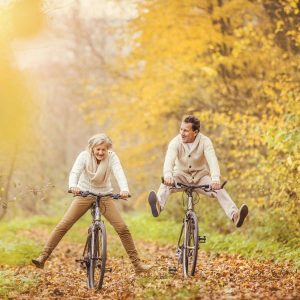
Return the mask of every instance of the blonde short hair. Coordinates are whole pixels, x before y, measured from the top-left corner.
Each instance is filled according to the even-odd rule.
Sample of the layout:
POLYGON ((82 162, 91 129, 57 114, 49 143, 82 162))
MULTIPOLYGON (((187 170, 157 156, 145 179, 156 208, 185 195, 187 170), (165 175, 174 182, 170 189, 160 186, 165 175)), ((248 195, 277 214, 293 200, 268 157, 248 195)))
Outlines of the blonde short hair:
POLYGON ((102 144, 106 144, 107 148, 110 149, 112 148, 112 142, 110 138, 105 134, 104 133, 100 133, 93 136, 88 140, 88 147, 87 147, 89 151, 92 151, 93 148, 98 145, 102 144))

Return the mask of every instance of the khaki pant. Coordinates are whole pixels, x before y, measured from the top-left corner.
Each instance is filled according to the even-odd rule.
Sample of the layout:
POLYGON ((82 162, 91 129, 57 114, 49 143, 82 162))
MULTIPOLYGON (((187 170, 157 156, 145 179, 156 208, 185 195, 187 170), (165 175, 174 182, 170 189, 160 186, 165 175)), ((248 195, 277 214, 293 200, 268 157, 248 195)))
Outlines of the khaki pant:
MULTIPOLYGON (((86 197, 76 196, 65 214, 61 220, 54 229, 51 234, 42 251, 41 255, 45 257, 49 257, 49 256, 66 233, 73 225, 76 221, 88 211, 92 204, 95 200, 95 197, 91 196, 86 197)), ((112 198, 102 198, 100 201, 100 209, 102 214, 114 228, 118 234, 125 249, 129 257, 133 264, 137 263, 139 261, 138 254, 135 247, 133 240, 128 228, 124 222, 112 198)))
MULTIPOLYGON (((233 214, 239 210, 225 189, 217 190, 216 193, 212 192, 205 192, 200 189, 198 191, 203 194, 207 196, 217 198, 221 206, 225 212, 227 216, 231 219, 233 218, 233 214)), ((158 200, 160 204, 162 211, 166 203, 168 197, 172 192, 176 192, 179 190, 175 190, 163 184, 161 184, 157 193, 158 200)), ((203 176, 198 183, 194 183, 194 185, 205 185, 209 184, 209 186, 212 182, 210 176, 203 176)), ((180 182, 186 184, 190 184, 184 176, 174 176, 175 182, 180 182)))

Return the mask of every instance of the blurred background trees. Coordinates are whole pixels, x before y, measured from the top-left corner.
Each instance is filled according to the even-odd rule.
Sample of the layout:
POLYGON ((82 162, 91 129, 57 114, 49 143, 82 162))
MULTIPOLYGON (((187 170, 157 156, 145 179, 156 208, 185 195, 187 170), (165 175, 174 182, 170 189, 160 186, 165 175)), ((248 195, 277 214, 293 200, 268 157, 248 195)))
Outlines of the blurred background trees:
MULTIPOLYGON (((8 59, 1 63, 2 74, 16 73, 3 79, 8 93, 8 82, 13 83, 11 90, 31 99, 16 105, 18 95, 1 95, 1 107, 20 107, 13 112, 14 125, 9 121, 1 121, 1 135, 7 140, 16 141, 12 150, 1 152, 1 204, 11 201, 17 211, 21 208, 28 212, 54 212, 66 190, 68 172, 78 152, 83 149, 89 136, 97 132, 106 132, 112 137, 115 148, 124 165, 133 195, 132 205, 145 209, 147 190, 158 188, 167 143, 178 131, 182 116, 188 113, 197 115, 202 123, 202 132, 213 140, 220 163, 223 178, 229 180, 228 189, 238 203, 246 202, 250 205, 252 226, 267 226, 267 233, 285 242, 295 237, 300 219, 299 203, 300 139, 299 71, 300 37, 300 2, 295 0, 262 1, 258 0, 158 1, 91 1, 88 5, 80 1, 66 2, 42 1, 41 17, 30 30, 40 32, 38 36, 25 42, 15 41, 15 35, 8 36, 9 24, 15 24, 12 18, 0 19, 6 27, 1 26, 1 52, 7 53, 8 59), (20 133, 25 128, 27 133, 20 133)), ((219 229, 226 220, 221 210, 215 211, 218 205, 207 201, 201 207, 206 213, 206 221, 219 229)))

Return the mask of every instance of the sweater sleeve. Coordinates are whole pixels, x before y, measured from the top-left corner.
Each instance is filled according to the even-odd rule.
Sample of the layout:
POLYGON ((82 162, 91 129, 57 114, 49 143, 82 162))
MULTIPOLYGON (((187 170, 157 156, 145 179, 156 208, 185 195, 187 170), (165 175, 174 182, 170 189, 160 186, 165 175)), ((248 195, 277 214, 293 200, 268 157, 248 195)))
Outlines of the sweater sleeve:
POLYGON ((178 153, 178 142, 176 138, 169 143, 164 163, 163 172, 164 177, 172 177, 173 170, 175 163, 176 158, 178 153))
POLYGON ((204 154, 210 169, 211 178, 213 182, 219 182, 220 180, 220 171, 217 158, 215 152, 213 145, 210 139, 208 138, 207 138, 204 143, 204 154))
POLYGON ((111 165, 113 173, 116 179, 120 189, 120 191, 125 191, 129 192, 128 183, 120 161, 117 155, 113 152, 111 155, 111 165))
POLYGON ((84 151, 80 153, 76 159, 74 164, 70 172, 69 177, 69 188, 73 187, 77 187, 77 186, 80 176, 84 169, 86 161, 86 151, 84 151))

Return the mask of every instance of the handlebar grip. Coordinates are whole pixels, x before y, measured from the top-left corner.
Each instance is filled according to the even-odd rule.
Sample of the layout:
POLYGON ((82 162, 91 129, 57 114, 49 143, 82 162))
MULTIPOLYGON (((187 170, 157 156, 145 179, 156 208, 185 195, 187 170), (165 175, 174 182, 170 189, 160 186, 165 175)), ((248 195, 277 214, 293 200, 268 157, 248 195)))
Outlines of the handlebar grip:
POLYGON ((131 198, 131 197, 130 193, 126 198, 121 197, 120 194, 116 194, 111 197, 116 200, 118 199, 122 199, 126 200, 127 198, 131 198))
MULTIPOLYGON (((75 195, 73 196, 78 196, 79 195, 83 197, 84 197, 88 196, 89 192, 88 191, 84 192, 85 191, 81 191, 77 194, 74 194, 75 195)), ((68 188, 68 193, 69 193, 73 194, 74 193, 69 189, 68 188)))
POLYGON ((205 189, 210 189, 212 187, 209 185, 203 185, 201 186, 205 189))

